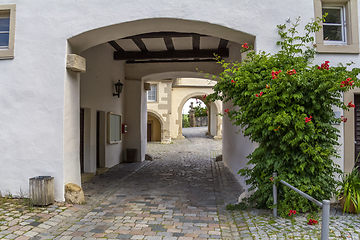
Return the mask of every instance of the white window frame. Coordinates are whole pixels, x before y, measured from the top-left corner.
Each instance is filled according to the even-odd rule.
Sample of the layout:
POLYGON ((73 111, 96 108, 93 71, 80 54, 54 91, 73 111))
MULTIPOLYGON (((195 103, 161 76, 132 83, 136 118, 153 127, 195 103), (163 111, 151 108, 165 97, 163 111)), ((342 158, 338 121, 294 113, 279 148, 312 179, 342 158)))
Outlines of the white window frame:
POLYGON ((107 130, 108 128, 107 135, 108 143, 111 144, 116 144, 120 142, 121 142, 122 136, 122 117, 120 114, 116 114, 112 112, 108 112, 107 117, 107 130), (118 124, 115 123, 117 122, 113 120, 118 120, 118 124))
POLYGON ((157 84, 152 84, 150 85, 150 89, 151 90, 147 91, 147 101, 150 102, 156 102, 157 100, 157 94, 158 96, 157 92, 158 94, 157 84), (155 99, 149 99, 149 93, 152 92, 152 89, 155 89, 155 99))
POLYGON ((346 31, 347 33, 346 24, 346 13, 345 6, 329 6, 326 4, 324 4, 322 8, 323 9, 340 9, 341 19, 341 23, 329 23, 325 22, 324 21, 323 26, 341 26, 342 32, 342 37, 343 41, 327 40, 324 39, 324 44, 327 45, 346 45, 347 43, 347 36, 346 31))
MULTIPOLYGON (((323 7, 326 8, 331 6, 336 7, 340 6, 344 7, 346 24, 346 33, 345 31, 346 39, 346 43, 338 44, 334 43, 334 41, 324 41, 323 29, 315 33, 316 41, 316 51, 319 53, 330 53, 353 54, 359 54, 359 32, 358 25, 359 27, 358 18, 358 0, 314 0, 314 14, 316 18, 322 18, 322 11, 323 7)), ((320 24, 323 25, 323 23, 320 24)))
POLYGON ((7 19, 8 17, 10 21, 9 26, 9 37, 8 46, 6 47, 4 46, 0 47, 0 59, 10 59, 14 58, 14 50, 15 30, 15 19, 16 5, 14 4, 11 4, 7 5, 0 5, 0 17, 3 18, 6 16, 7 19))

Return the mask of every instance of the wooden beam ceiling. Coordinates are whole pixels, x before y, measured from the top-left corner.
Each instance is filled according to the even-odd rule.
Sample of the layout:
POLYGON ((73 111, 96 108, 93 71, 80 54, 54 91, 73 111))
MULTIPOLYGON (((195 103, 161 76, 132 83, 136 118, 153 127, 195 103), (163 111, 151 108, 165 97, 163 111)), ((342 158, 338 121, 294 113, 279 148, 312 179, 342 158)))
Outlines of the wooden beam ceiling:
POLYGON ((123 50, 115 41, 110 41, 108 42, 116 51, 123 52, 124 52, 124 48, 123 50))
POLYGON ((159 62, 187 62, 214 61, 214 53, 223 58, 229 57, 229 50, 227 47, 229 41, 225 39, 220 39, 219 44, 217 49, 200 49, 200 45, 201 37, 208 37, 210 36, 194 33, 165 32, 156 32, 150 33, 141 34, 124 38, 125 39, 131 39, 136 44, 140 51, 126 51, 120 47, 118 43, 114 41, 107 42, 116 50, 114 53, 114 60, 125 60, 129 63, 159 62), (167 51, 149 51, 143 40, 147 38, 158 38, 164 41, 167 51), (173 42, 173 38, 183 38, 185 37, 192 38, 192 49, 182 50, 176 50, 173 42))
POLYGON ((207 49, 205 50, 188 50, 166 51, 157 51, 149 52, 151 51, 143 52, 131 52, 127 51, 123 52, 114 52, 114 60, 133 60, 156 59, 178 59, 201 58, 213 58, 215 53, 221 57, 229 57, 229 49, 207 49))
POLYGON ((175 51, 174 45, 171 37, 168 36, 163 38, 167 49, 169 51, 175 51))

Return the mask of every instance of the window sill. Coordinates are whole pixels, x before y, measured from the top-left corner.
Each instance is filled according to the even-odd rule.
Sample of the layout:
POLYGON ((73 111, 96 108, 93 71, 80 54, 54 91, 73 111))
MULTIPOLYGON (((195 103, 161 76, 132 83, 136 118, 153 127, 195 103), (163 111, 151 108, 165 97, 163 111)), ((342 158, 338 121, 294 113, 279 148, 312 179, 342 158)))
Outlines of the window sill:
POLYGON ((0 59, 13 59, 14 57, 14 51, 13 49, 9 49, 3 50, 0 49, 0 59))
POLYGON ((317 44, 316 51, 319 53, 339 53, 358 54, 359 52, 359 46, 358 44, 348 45, 335 45, 321 44, 317 44))

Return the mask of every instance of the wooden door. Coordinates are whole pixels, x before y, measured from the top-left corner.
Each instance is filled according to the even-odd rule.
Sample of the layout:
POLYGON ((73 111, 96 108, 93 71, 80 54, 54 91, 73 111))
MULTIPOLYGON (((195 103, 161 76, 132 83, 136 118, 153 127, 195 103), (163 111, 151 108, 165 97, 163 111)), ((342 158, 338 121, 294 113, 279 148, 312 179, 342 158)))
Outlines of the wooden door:
POLYGON ((358 160, 357 161, 355 164, 360 167, 360 158, 359 153, 360 155, 360 95, 354 95, 355 113, 355 157, 354 161, 358 160), (359 158, 357 157, 359 156, 359 158))
POLYGON ((147 125, 147 141, 150 142, 151 140, 151 125, 153 124, 149 123, 147 125))

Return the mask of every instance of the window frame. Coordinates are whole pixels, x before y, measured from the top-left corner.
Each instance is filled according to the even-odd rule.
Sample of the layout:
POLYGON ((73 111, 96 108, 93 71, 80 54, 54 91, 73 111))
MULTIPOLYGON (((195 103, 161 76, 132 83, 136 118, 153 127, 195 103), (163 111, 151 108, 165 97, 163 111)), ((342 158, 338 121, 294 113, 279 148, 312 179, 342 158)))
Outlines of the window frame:
POLYGON ((150 84, 150 89, 151 90, 147 91, 147 102, 157 102, 158 94, 158 89, 157 85, 159 84, 150 84), (149 94, 151 91, 152 87, 156 88, 155 89, 155 100, 149 100, 149 94))
POLYGON ((121 142, 122 138, 122 116, 119 114, 114 113, 112 112, 108 112, 107 117, 107 139, 109 144, 116 144, 120 142, 121 142), (113 123, 112 125, 111 115, 118 116, 120 119, 118 128, 119 132, 119 138, 117 138, 114 140, 112 139, 113 133, 112 129, 113 123))
POLYGON ((5 14, 9 16, 9 39, 8 46, 6 47, 0 47, 0 59, 10 59, 14 58, 14 50, 15 30, 15 19, 16 5, 14 4, 9 4, 7 5, 0 5, 0 16, 5 14))
MULTIPOLYGON (((346 13, 345 6, 334 6, 326 4, 323 4, 322 9, 338 9, 340 10, 341 18, 341 23, 330 23, 324 22, 323 25, 323 29, 325 25, 326 26, 341 26, 342 30, 342 37, 343 41, 329 40, 325 40, 323 36, 324 45, 346 45, 347 43, 346 18, 347 14, 346 13)), ((323 33, 324 35, 324 30, 323 33)))
MULTIPOLYGON (((322 18, 322 8, 343 7, 345 12, 345 36, 346 42, 324 41, 323 36, 323 29, 315 33, 316 41, 316 49, 318 53, 359 53, 359 38, 357 4, 357 0, 314 0, 314 9, 316 18, 322 18)), ((323 23, 320 25, 323 26, 323 23)))

